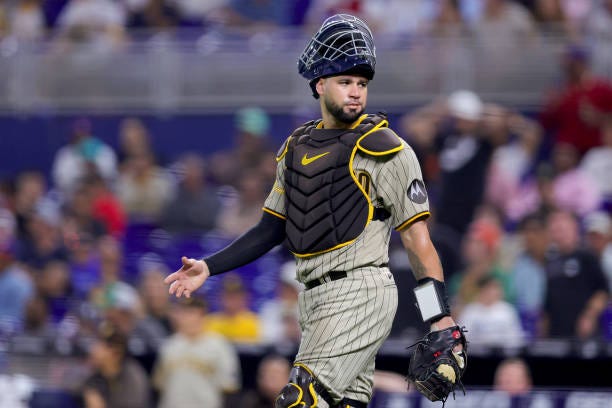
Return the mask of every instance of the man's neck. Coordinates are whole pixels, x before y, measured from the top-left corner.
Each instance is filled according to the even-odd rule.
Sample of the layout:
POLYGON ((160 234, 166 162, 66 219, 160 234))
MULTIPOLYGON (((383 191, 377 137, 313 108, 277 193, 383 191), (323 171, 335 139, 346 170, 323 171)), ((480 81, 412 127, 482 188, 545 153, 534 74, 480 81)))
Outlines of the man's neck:
POLYGON ((180 333, 189 341, 192 342, 198 339, 203 336, 204 336, 204 334, 203 330, 199 330, 195 331, 184 331, 180 333))
POLYGON ((323 124, 322 128, 327 129, 346 129, 350 128, 351 124, 349 124, 336 120, 332 115, 323 113, 323 124))
POLYGON ((120 371, 121 371, 122 363, 121 361, 114 361, 110 362, 109 360, 108 364, 107 364, 100 368, 100 373, 105 377, 111 379, 117 377, 120 371))

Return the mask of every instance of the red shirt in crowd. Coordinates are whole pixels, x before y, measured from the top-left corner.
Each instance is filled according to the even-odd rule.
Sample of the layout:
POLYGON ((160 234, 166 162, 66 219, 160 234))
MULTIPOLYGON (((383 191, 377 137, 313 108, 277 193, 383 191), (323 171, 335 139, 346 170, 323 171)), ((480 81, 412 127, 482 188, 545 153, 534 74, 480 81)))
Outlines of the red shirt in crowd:
POLYGON ((106 228, 108 233, 118 238, 121 238, 125 232, 127 221, 125 213, 119 201, 112 194, 104 193, 94 199, 93 208, 93 217, 103 223, 106 228))
POLYGON ((601 145, 601 138, 599 126, 588 123, 585 119, 583 111, 594 109, 602 113, 612 114, 612 84, 600 79, 589 79, 582 83, 568 86, 558 95, 549 101, 541 115, 541 120, 544 127, 552 133, 554 142, 564 142, 574 145, 583 154, 592 147, 601 145))

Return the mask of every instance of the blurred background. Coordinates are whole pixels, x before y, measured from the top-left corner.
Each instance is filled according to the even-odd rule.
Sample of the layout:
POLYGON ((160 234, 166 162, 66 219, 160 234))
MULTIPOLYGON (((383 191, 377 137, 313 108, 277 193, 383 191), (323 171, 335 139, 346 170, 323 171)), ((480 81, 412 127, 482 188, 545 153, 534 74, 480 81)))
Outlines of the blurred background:
MULTIPOLYGON (((235 272, 211 278, 195 300, 178 302, 168 296, 162 278, 180 265, 180 256, 201 257, 217 251, 258 221, 264 200, 275 178, 275 151, 296 126, 320 114, 306 82, 297 73, 297 57, 325 17, 344 11, 365 18, 375 34, 378 59, 376 77, 370 85, 369 112, 386 111, 392 128, 412 146, 420 160, 433 213, 428 225, 443 264, 455 319, 468 328, 470 364, 464 383, 469 392, 446 404, 450 407, 610 407, 612 399, 612 219, 612 0, 1 0, 0 7, 0 407, 270 407, 277 392, 284 386, 300 338, 296 300, 299 287, 290 255, 282 246, 235 272)), ((390 265, 398 284, 400 303, 392 333, 378 355, 373 407, 435 407, 406 386, 407 347, 425 333, 413 303, 414 278, 398 236, 392 236, 390 265)))

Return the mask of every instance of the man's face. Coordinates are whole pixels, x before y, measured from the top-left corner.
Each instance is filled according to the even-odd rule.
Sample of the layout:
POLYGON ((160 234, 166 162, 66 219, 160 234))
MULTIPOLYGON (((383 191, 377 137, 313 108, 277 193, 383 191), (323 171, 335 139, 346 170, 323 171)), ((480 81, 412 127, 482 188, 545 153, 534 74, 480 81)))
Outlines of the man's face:
POLYGON ((368 81, 365 77, 352 75, 340 75, 321 79, 317 85, 317 89, 321 97, 325 107, 334 118, 340 122, 347 124, 351 124, 361 116, 364 111, 367 100, 367 90, 368 81))
POLYGON ((548 244, 548 237, 544 228, 538 221, 530 221, 521 230, 524 243, 526 250, 530 253, 537 255, 544 253, 548 244))
POLYGON ((556 244, 562 253, 569 253, 573 251, 578 247, 580 238, 579 234, 578 225, 575 219, 570 213, 559 211, 551 214, 548 219, 547 224, 548 235, 552 243, 556 244))
POLYGON ((269 400, 274 400, 275 398, 285 385, 290 374, 290 368, 289 363, 281 358, 273 358, 275 359, 264 360, 258 371, 257 382, 261 393, 265 395, 269 400))
POLYGON ((503 364, 496 374, 495 383, 495 389, 506 392, 511 395, 520 395, 528 392, 531 388, 531 381, 529 373, 523 363, 513 363, 503 364))
POLYGON ((583 73, 587 70, 587 66, 586 62, 578 58, 573 57, 569 56, 565 56, 562 60, 562 68, 564 72, 567 79, 568 80, 573 83, 578 82, 583 75, 583 73))
POLYGON ((172 320, 176 330, 189 337, 197 337, 202 332, 205 314, 205 310, 202 308, 187 306, 180 306, 180 305, 172 309, 172 320))

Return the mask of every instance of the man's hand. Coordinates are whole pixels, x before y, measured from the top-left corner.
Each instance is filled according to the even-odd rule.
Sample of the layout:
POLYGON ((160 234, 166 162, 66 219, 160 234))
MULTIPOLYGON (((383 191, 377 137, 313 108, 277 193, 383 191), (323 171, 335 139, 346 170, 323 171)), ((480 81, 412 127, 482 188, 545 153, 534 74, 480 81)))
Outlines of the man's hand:
POLYGON ((597 328, 598 322, 598 316, 587 313, 582 313, 578 318, 576 324, 576 332, 579 338, 583 340, 587 339, 592 336, 595 332, 597 328))
MULTIPOLYGON (((438 331, 450 328, 451 327, 457 326, 457 325, 451 316, 445 316, 435 323, 432 323, 430 327, 430 332, 438 331)), ((458 342, 452 350, 454 354, 456 354, 464 350, 463 342, 458 342)))
POLYGON ((461 381, 467 365, 467 357, 466 350, 467 342, 462 330, 458 325, 440 330, 430 332, 422 339, 411 347, 411 355, 407 378, 415 385, 418 391, 431 401, 446 401, 450 393, 454 395, 454 391, 457 386, 463 389, 463 385, 461 381), (455 352, 457 345, 461 345, 461 351, 455 352))
POLYGON ((203 285, 206 280, 210 275, 208 267, 204 261, 183 256, 181 260, 183 265, 179 270, 167 276, 164 280, 165 284, 170 284, 169 291, 170 294, 174 294, 177 298, 183 296, 189 298, 193 292, 203 285))

